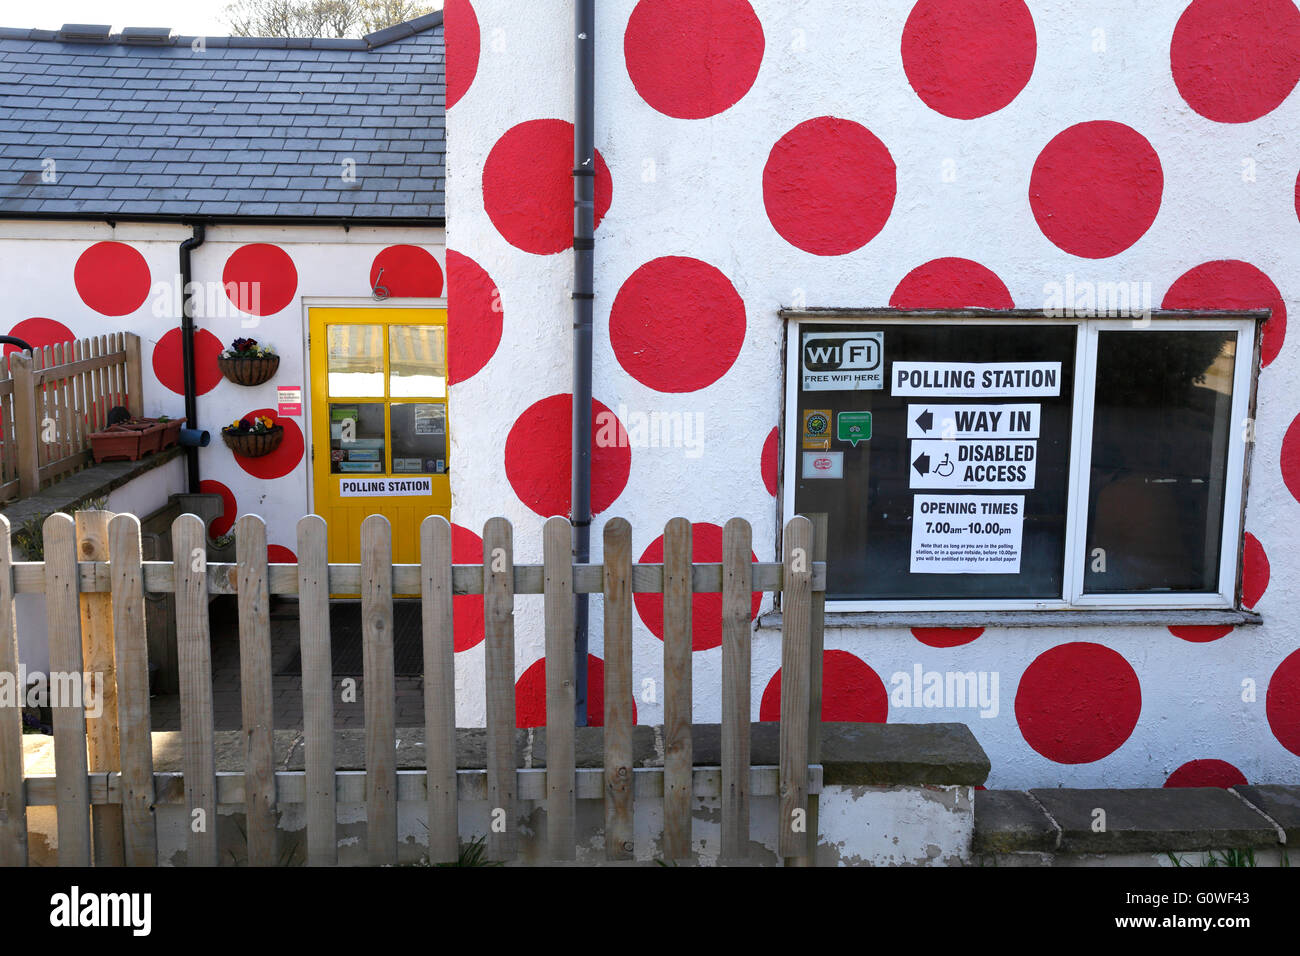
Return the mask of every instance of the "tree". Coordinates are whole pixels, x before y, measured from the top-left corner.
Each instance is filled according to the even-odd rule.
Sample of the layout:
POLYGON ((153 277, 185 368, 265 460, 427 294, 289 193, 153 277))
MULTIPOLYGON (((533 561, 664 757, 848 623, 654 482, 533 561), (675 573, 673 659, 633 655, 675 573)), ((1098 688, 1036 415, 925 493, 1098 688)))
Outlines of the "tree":
POLYGON ((244 37, 262 36, 273 37, 322 37, 331 38, 354 37, 413 19, 433 11, 436 7, 432 3, 415 0, 238 0, 226 7, 225 18, 233 35, 244 37))

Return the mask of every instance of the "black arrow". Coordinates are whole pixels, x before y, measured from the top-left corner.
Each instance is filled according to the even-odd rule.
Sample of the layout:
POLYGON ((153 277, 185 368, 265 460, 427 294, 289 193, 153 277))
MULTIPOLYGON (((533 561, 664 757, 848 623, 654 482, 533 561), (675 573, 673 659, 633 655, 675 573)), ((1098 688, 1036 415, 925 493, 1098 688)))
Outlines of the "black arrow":
POLYGON ((924 476, 930 472, 930 459, 927 453, 922 453, 913 464, 920 476, 924 476))
POLYGON ((927 409, 919 415, 915 422, 924 432, 928 432, 931 428, 933 423, 933 418, 931 410, 927 409))

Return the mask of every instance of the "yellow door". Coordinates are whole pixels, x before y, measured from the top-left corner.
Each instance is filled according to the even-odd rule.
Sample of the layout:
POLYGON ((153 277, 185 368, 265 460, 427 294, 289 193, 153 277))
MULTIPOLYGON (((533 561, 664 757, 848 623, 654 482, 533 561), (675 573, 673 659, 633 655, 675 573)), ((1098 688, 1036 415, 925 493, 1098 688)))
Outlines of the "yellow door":
POLYGON ((450 517, 446 367, 446 309, 312 308, 309 313, 314 511, 327 521, 331 563, 359 562, 361 522, 370 514, 384 514, 392 524, 394 563, 419 563, 418 544, 419 524, 430 513, 450 517))

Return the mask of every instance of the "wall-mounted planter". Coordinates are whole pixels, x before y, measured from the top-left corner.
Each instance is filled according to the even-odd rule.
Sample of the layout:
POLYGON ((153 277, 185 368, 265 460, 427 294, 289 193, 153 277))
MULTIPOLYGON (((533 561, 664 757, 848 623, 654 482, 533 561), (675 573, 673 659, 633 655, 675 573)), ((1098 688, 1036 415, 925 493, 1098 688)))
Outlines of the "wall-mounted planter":
POLYGON ((254 386, 263 384, 271 379, 278 369, 281 360, 278 354, 264 357, 219 357, 217 361, 220 370, 225 378, 235 384, 246 386, 254 386))
POLYGON ((225 443, 233 452, 244 457, 260 457, 268 454, 276 449, 283 438, 284 426, 276 425, 267 432, 259 434, 254 432, 239 433, 223 431, 222 436, 225 443))

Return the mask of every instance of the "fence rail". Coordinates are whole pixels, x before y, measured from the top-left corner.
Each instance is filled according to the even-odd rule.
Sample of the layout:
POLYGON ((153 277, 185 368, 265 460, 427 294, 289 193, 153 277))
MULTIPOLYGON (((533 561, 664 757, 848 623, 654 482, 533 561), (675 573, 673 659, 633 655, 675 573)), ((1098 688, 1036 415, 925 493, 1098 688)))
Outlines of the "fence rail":
POLYGON ((42 485, 90 462, 90 434, 106 426, 108 410, 119 405, 127 407, 133 416, 142 415, 141 343, 138 334, 118 332, 12 353, 0 368, 0 500, 35 494, 42 485))
POLYGON ((459 849, 458 799, 485 799, 493 814, 485 834, 489 859, 516 859, 518 801, 544 802, 550 859, 575 859, 576 799, 604 799, 606 858, 631 859, 635 801, 663 797, 665 859, 691 857, 692 797, 714 795, 722 802, 722 859, 742 863, 750 852, 750 798, 779 798, 777 845, 786 862, 806 865, 815 842, 815 797, 822 783, 815 753, 820 692, 810 687, 822 632, 812 600, 825 589, 825 564, 815 560, 813 524, 801 515, 786 523, 781 563, 753 562, 749 523, 734 518, 725 525, 722 562, 693 563, 690 524, 680 517, 667 523, 663 564, 632 564, 630 524, 618 517, 604 525, 604 564, 572 564, 570 523, 557 516, 543 526, 544 563, 515 565, 512 526, 501 517, 485 523, 482 565, 452 565, 450 523, 434 515, 420 526, 421 564, 392 565, 391 525, 380 515, 362 522, 360 564, 328 564, 326 522, 312 515, 297 522, 298 563, 268 565, 264 522, 251 514, 236 522, 237 563, 207 563, 203 522, 184 514, 172 526, 174 562, 142 562, 138 518, 97 512, 46 518, 44 562, 11 563, 8 524, 0 519, 0 672, 19 673, 12 595, 37 592, 46 594, 51 670, 80 674, 92 663, 109 669, 117 703, 89 721, 79 700, 53 707, 55 775, 23 775, 20 704, 0 707, 0 864, 26 863, 26 806, 56 806, 60 865, 103 864, 153 865, 159 860, 155 807, 183 802, 190 820, 209 823, 185 828, 188 865, 217 865, 216 807, 244 804, 249 863, 276 863, 276 813, 282 804, 306 805, 308 865, 337 864, 337 803, 365 803, 368 860, 375 865, 397 862, 397 802, 426 803, 430 862, 455 862, 459 849), (149 590, 174 592, 181 676, 182 774, 153 772, 144 596, 149 590), (664 767, 632 767, 632 592, 664 594, 664 767), (366 770, 342 772, 335 767, 329 602, 341 592, 361 595, 366 770), (484 594, 487 766, 479 772, 456 767, 452 597, 484 594), (750 595, 759 590, 783 593, 779 766, 750 766, 750 595), (300 621, 305 771, 276 771, 274 767, 269 602, 271 594, 297 595, 300 621), (515 758, 515 596, 543 594, 546 647, 547 757, 545 770, 519 768, 515 758), (573 593, 603 594, 606 667, 603 770, 575 767, 573 593), (693 594, 722 593, 723 695, 721 767, 695 767, 692 759, 691 626, 693 594), (416 594, 422 603, 427 768, 397 770, 394 712, 393 595, 416 594), (215 771, 208 595, 237 594, 245 768, 237 773, 215 771))

